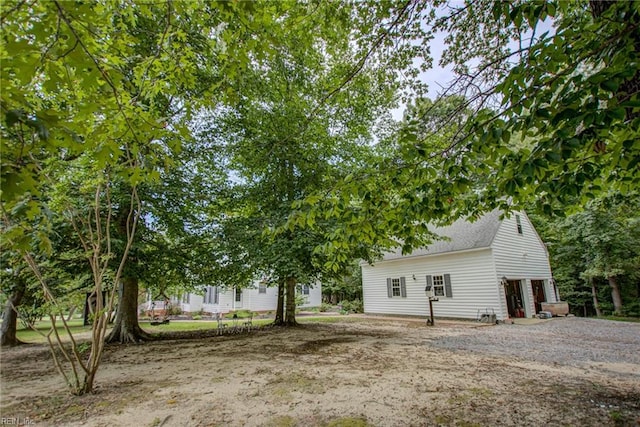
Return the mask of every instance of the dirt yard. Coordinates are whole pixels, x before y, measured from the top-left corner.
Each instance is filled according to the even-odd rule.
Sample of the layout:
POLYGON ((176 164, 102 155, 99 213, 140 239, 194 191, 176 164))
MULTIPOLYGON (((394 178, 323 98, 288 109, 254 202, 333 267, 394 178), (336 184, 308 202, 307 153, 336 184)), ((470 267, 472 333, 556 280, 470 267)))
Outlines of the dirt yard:
POLYGON ((569 425, 573 426, 640 425, 640 324, 570 318, 550 320, 540 324, 485 326, 470 322, 441 322, 430 328, 421 322, 373 318, 349 318, 342 322, 309 324, 293 329, 269 328, 246 335, 109 347, 97 380, 97 393, 77 398, 67 394, 59 376, 52 368, 46 348, 31 345, 2 351, 1 417, 7 419, 29 420, 33 425, 142 426, 491 426, 569 425))

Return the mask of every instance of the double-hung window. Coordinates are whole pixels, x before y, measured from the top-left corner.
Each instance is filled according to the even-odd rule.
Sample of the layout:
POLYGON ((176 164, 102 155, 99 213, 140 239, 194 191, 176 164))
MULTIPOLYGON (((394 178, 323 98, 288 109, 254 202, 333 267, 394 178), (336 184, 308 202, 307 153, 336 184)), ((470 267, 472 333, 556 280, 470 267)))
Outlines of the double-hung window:
POLYGON ((434 294, 434 296, 439 297, 452 297, 452 292, 451 279, 450 274, 438 274, 434 275, 430 275, 426 276, 427 286, 428 290, 432 285, 434 294))
POLYGON ((440 275, 434 275, 433 277, 434 295, 437 296, 445 296, 444 276, 440 275))
POLYGON ((398 278, 387 278, 387 289, 388 297, 391 298, 399 297, 406 298, 407 294, 406 293, 406 282, 405 277, 400 277, 398 278))
POLYGON ((218 304, 219 300, 219 294, 218 287, 208 286, 207 286, 205 290, 204 303, 209 304, 218 304))

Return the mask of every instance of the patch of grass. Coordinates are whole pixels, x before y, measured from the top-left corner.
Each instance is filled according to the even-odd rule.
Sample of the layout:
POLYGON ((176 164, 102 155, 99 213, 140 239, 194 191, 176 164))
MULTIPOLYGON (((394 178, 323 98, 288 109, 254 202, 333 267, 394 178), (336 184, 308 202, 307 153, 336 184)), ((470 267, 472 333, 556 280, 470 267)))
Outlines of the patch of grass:
POLYGON ((241 310, 231 311, 223 316, 226 319, 230 319, 234 317, 234 315, 239 319, 243 319, 251 317, 252 313, 250 310, 246 310, 245 309, 241 310))
POLYGON ((618 411, 617 410, 613 410, 609 412, 609 416, 611 419, 613 421, 617 423, 617 422, 621 422, 624 420, 624 416, 618 411))
MULTIPOLYGON (((44 320, 36 323, 35 328, 36 330, 22 327, 17 329, 16 334, 17 338, 26 343, 45 343, 46 339, 40 334, 42 333, 47 334, 51 329, 51 322, 48 320, 44 320)), ((83 319, 78 319, 66 322, 69 326, 71 333, 74 334, 91 331, 91 326, 83 326, 83 319)), ((57 320, 56 324, 58 332, 61 336, 66 336, 63 324, 61 320, 57 320)))
POLYGON ((435 423, 438 425, 447 425, 451 424, 451 417, 450 417, 446 415, 441 415, 439 414, 435 416, 435 423))
POLYGON ((64 415, 67 416, 71 416, 78 415, 83 413, 85 409, 83 406, 77 405, 71 405, 65 410, 64 415))
POLYGON ((359 417, 343 417, 332 420, 326 424, 326 427, 372 427, 365 418, 359 417))
POLYGON ((365 322, 370 321, 370 319, 366 319, 355 317, 348 317, 342 316, 337 313, 336 312, 336 316, 308 317, 301 318, 295 319, 300 323, 327 323, 350 322, 365 322))
MULTIPOLYGON (((151 334, 155 334, 163 332, 179 332, 203 330, 216 329, 218 325, 217 321, 177 321, 173 320, 167 324, 151 326, 148 320, 141 320, 139 323, 140 327, 151 334)), ((366 319, 354 318, 347 318, 336 315, 336 317, 306 317, 298 319, 298 323, 324 323, 349 322, 366 321, 366 319)), ((17 331, 17 337, 22 341, 28 343, 46 343, 46 339, 37 332, 31 329, 19 328, 17 331)), ((68 322, 72 334, 74 335, 91 331, 91 326, 83 326, 83 319, 76 319, 68 322)), ((240 312, 238 319, 234 319, 228 315, 223 322, 228 328, 233 327, 236 322, 240 326, 248 316, 249 311, 245 310, 244 312, 240 312)), ((46 334, 51 328, 51 324, 49 320, 44 320, 36 324, 36 329, 41 332, 46 334)), ((273 319, 257 319, 254 317, 252 321, 252 326, 264 326, 273 323, 273 319)), ((56 323, 58 332, 64 337, 66 335, 62 323, 59 319, 56 323)))
POLYGON ((462 394, 458 394, 450 397, 447 401, 448 404, 459 404, 457 405, 463 404, 461 405, 468 403, 472 398, 473 397, 467 394, 463 393, 462 394))
POLYGON ((600 316, 602 317, 598 317, 598 319, 609 320, 617 321, 628 322, 640 323, 640 318, 638 317, 615 316, 614 316, 600 316))
POLYGON ((283 401, 289 401, 292 399, 291 390, 285 387, 276 387, 271 391, 271 395, 283 401))
POLYGON ((295 427, 297 424, 296 420, 292 417, 287 415, 285 416, 281 416, 275 417, 267 421, 265 425, 267 427, 295 427))
POLYGON ((171 321, 167 324, 151 326, 149 322, 140 322, 139 324, 141 328, 148 332, 153 333, 175 331, 181 331, 204 330, 217 328, 217 321, 199 321, 195 322, 189 321, 171 321))
POLYGON ((485 388, 473 388, 469 389, 469 391, 473 396, 478 397, 489 397, 493 395, 494 394, 492 390, 485 388))
POLYGON ((293 399, 292 393, 297 392, 301 392, 313 394, 321 394, 327 389, 321 380, 304 374, 299 372, 278 372, 267 382, 267 387, 262 391, 267 395, 277 398, 278 400, 287 402, 293 399))

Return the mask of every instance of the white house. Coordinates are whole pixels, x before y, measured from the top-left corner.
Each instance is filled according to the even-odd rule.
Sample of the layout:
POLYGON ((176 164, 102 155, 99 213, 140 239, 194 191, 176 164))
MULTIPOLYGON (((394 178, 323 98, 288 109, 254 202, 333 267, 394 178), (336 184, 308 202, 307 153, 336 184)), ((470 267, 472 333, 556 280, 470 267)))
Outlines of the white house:
POLYGON ((363 300, 365 313, 429 316, 429 303, 426 288, 430 286, 438 300, 433 303, 434 316, 441 317, 475 319, 483 313, 495 313, 498 320, 516 317, 531 317, 541 310, 540 302, 557 302, 559 298, 550 268, 547 250, 526 214, 519 212, 501 220, 499 211, 492 211, 474 222, 459 220, 449 226, 434 229, 438 235, 450 238, 436 241, 426 248, 416 250, 411 255, 402 255, 400 250, 387 253, 376 265, 362 264, 363 300))
MULTIPOLYGON (((206 286, 204 294, 188 293, 179 298, 172 298, 171 305, 179 306, 184 313, 196 313, 201 311, 207 313, 225 313, 238 310, 261 311, 274 311, 277 307, 277 287, 267 287, 266 283, 257 281, 252 287, 244 288, 221 288, 214 286, 206 286)), ((304 303, 298 307, 316 307, 321 305, 321 284, 318 282, 312 286, 308 285, 300 285, 297 290, 297 295, 302 295, 304 303)), ((160 301, 151 302, 150 298, 145 305, 145 310, 152 310, 152 304, 155 310, 164 310, 164 302, 160 301)))

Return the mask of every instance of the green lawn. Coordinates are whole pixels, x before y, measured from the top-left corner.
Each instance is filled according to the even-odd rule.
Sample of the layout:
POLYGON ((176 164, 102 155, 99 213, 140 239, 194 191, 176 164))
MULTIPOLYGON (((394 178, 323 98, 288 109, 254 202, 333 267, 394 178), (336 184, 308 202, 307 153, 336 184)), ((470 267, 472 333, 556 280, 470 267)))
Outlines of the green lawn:
MULTIPOLYGON (((152 326, 148 320, 140 320, 140 327, 151 334, 156 334, 164 332, 207 330, 217 328, 217 321, 192 321, 172 320, 168 324, 152 326)), ((358 318, 350 318, 347 316, 336 314, 336 317, 316 316, 304 316, 297 319, 299 323, 330 323, 340 321, 354 321, 358 318)), ((46 339, 39 333, 31 329, 19 328, 17 331, 17 337, 22 341, 28 343, 45 343, 46 339)), ((91 326, 83 326, 83 319, 75 319, 67 322, 74 337, 81 337, 80 333, 85 335, 91 332, 91 326)), ((38 331, 45 334, 49 332, 51 328, 51 323, 47 319, 37 323, 36 327, 38 331)), ((243 325, 246 319, 226 319, 222 322, 230 328, 236 324, 239 326, 243 325)), ((273 319, 255 319, 251 322, 255 326, 263 326, 272 323, 273 319)), ((58 332, 64 337, 67 337, 61 321, 57 321, 58 332)))
MULTIPOLYGON (((35 326, 38 331, 28 328, 18 328, 16 332, 17 337, 22 341, 28 343, 43 343, 47 341, 41 334, 47 334, 51 329, 51 322, 48 320, 44 320, 40 322, 37 322, 35 326)), ((91 331, 91 326, 83 326, 83 319, 74 319, 67 322, 73 335, 91 331)), ((64 336, 66 335, 62 321, 60 319, 56 322, 58 333, 64 336)))
POLYGON ((615 321, 632 322, 640 323, 640 318, 638 317, 615 316, 614 316, 600 316, 602 317, 598 317, 598 319, 611 320, 615 321))

